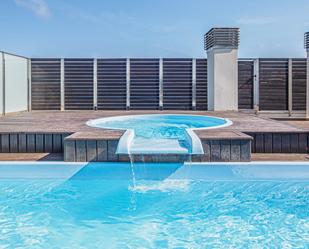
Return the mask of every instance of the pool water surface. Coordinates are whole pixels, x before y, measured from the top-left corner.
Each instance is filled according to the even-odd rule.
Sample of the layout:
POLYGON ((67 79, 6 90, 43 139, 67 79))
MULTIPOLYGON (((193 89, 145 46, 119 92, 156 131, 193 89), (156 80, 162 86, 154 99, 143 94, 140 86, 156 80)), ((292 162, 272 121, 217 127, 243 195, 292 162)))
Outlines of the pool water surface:
POLYGON ((26 163, 18 165, 0 165, 0 248, 309 248, 309 165, 280 164, 276 165, 254 164, 134 164, 135 182, 132 181, 132 165, 123 163, 104 163, 48 165, 26 163))

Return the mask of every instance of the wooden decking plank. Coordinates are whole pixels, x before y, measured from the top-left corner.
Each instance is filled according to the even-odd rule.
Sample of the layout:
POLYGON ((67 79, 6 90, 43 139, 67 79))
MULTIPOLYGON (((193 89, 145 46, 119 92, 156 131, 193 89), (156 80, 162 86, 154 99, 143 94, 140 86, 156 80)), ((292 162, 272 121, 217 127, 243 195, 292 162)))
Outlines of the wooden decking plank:
POLYGON ((42 134, 37 134, 35 135, 36 145, 36 151, 37 153, 41 153, 44 152, 44 135, 42 134))
POLYGON ((19 134, 18 137, 19 135, 18 151, 20 153, 26 153, 27 151, 27 141, 26 134, 19 134))
POLYGON ((88 140, 87 142, 86 140, 87 154, 87 161, 97 161, 97 142, 93 140, 88 140))
POLYGON ((231 161, 236 162, 236 161, 240 161, 240 141, 238 140, 231 140, 231 161))

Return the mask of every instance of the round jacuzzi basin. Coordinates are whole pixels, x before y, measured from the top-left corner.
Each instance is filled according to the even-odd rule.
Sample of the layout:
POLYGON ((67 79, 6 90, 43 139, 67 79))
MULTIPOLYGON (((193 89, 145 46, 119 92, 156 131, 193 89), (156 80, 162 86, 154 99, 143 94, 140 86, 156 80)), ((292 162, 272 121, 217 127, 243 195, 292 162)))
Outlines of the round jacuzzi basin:
POLYGON ((97 119, 88 121, 87 125, 94 127, 100 128, 111 129, 124 129, 122 130, 130 129, 134 130, 135 136, 139 137, 148 138, 161 138, 180 139, 184 138, 187 129, 204 129, 217 128, 227 126, 232 124, 231 120, 215 117, 198 115, 170 114, 148 114, 144 115, 140 115, 120 116, 97 119))
POLYGON ((127 130, 118 143, 117 153, 122 154, 203 154, 203 148, 200 140, 192 130, 193 129, 206 129, 217 128, 227 126, 233 124, 230 120, 214 117, 198 115, 170 114, 149 114, 143 115, 120 116, 91 120, 87 122, 88 125, 93 127, 109 129, 116 129, 127 130))

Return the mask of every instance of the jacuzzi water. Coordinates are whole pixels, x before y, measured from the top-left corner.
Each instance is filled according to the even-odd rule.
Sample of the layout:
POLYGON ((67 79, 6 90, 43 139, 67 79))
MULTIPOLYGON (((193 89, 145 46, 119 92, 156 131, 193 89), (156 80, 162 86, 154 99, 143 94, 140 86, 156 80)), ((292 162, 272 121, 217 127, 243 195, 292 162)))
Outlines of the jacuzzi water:
POLYGON ((93 163, 89 164, 54 164, 32 163, 8 164, 0 163, 0 248, 110 248, 234 248, 309 248, 309 164, 195 164, 191 165, 173 164, 134 164, 136 184, 133 188, 130 164, 93 163))
POLYGON ((190 138, 188 135, 188 129, 206 129, 223 127, 231 124, 231 120, 220 118, 200 115, 170 114, 149 114, 145 115, 120 116, 98 119, 87 122, 88 125, 94 127, 110 129, 120 129, 125 130, 129 129, 134 130, 135 135, 130 149, 131 153, 191 153, 190 138))

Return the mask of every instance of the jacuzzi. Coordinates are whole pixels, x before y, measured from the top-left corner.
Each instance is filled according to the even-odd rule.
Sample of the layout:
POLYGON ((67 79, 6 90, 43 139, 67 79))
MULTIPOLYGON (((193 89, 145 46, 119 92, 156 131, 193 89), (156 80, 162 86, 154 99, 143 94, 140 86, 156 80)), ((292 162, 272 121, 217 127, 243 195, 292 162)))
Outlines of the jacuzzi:
POLYGON ((147 114, 145 115, 137 115, 119 116, 89 120, 87 123, 88 126, 105 129, 116 129, 125 130, 124 134, 121 138, 118 144, 117 151, 118 154, 203 154, 203 148, 200 140, 193 130, 222 128, 231 125, 233 122, 228 119, 216 117, 199 115, 173 114, 147 114))

